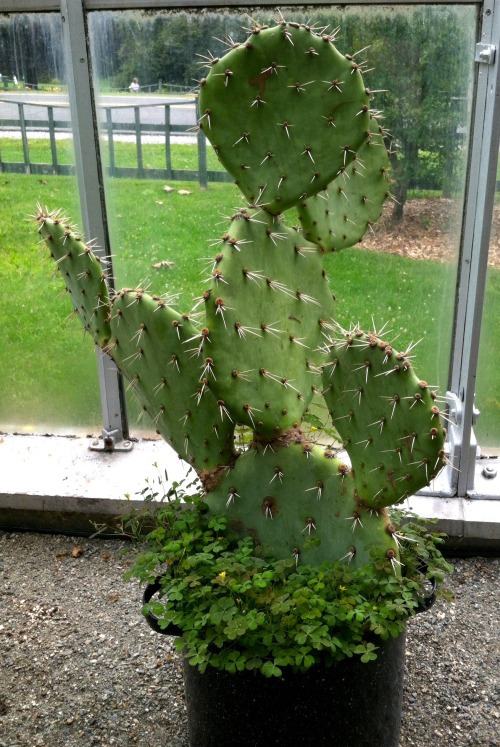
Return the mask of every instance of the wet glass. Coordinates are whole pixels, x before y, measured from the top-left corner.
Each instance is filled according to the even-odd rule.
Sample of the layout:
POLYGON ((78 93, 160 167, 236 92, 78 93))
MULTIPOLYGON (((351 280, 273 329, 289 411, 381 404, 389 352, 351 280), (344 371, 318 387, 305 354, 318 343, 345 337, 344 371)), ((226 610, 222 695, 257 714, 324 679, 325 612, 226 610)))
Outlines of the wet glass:
POLYGON ((0 281, 1 285, 0 308, 2 350, 0 357, 0 427, 3 431, 26 432, 75 432, 80 429, 95 430, 101 420, 96 360, 91 339, 84 338, 78 319, 70 318, 71 304, 45 247, 40 245, 35 223, 26 220, 37 211, 37 202, 51 210, 61 209, 79 223, 80 218, 64 60, 60 14, 21 14, 0 15, 0 281))
POLYGON ((500 205, 497 194, 494 207, 491 239, 489 251, 485 302, 478 360, 478 368, 476 388, 476 406, 480 413, 475 427, 476 437, 483 453, 493 455, 500 455, 500 349, 498 343, 498 321, 500 317, 500 205))
MULTIPOLYGON (((349 7, 282 9, 283 17, 335 33, 337 47, 363 66, 367 86, 373 91, 373 108, 384 112, 383 124, 390 147, 394 182, 380 222, 355 246, 324 259, 337 302, 337 319, 345 328, 354 323, 380 331, 402 351, 417 342, 415 365, 431 385, 447 390, 472 95, 477 9, 472 5, 349 7)), ((220 12, 134 11, 89 13, 89 24, 93 64, 101 116, 103 156, 107 170, 106 189, 117 286, 146 287, 151 293, 166 294, 181 311, 189 311, 206 287, 208 261, 229 217, 245 200, 230 181, 225 182, 209 145, 207 151, 208 186, 201 184, 199 144, 196 134, 197 113, 193 96, 213 57, 219 57, 236 41, 243 41, 254 20, 264 24, 277 16, 277 11, 235 10, 220 12), (170 123, 185 130, 172 136, 169 154, 165 147, 165 107, 169 102, 170 123), (139 91, 129 88, 137 78, 139 91)), ((153 427, 145 418, 138 422, 143 429, 153 427)))

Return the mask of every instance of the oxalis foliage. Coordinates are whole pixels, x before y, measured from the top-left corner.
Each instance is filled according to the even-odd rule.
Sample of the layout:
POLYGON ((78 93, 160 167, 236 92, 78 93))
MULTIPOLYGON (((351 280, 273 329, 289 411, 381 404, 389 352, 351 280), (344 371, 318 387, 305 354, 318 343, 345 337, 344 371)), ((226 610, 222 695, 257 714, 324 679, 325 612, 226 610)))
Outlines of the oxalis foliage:
POLYGON ((142 612, 154 614, 163 629, 173 624, 182 630, 182 637, 175 638, 175 646, 202 672, 209 666, 228 671, 258 670, 267 677, 280 676, 284 667, 303 672, 318 663, 328 666, 347 657, 359 656, 363 663, 377 658, 378 642, 403 633, 406 621, 425 604, 431 581, 440 584, 452 568, 439 551, 445 536, 429 530, 424 522, 399 510, 390 517, 404 527, 397 533, 401 548, 402 574, 396 573, 384 552, 373 549, 371 563, 357 569, 351 567, 348 560, 322 564, 316 567, 301 564, 292 557, 280 560, 268 557, 252 538, 232 539, 226 515, 210 515, 201 493, 192 492, 193 484, 175 484, 166 491, 161 474, 155 482, 149 482, 142 492, 145 508, 130 514, 123 520, 123 531, 135 539, 139 550, 126 577, 149 583, 161 577, 161 595, 145 605, 142 612))

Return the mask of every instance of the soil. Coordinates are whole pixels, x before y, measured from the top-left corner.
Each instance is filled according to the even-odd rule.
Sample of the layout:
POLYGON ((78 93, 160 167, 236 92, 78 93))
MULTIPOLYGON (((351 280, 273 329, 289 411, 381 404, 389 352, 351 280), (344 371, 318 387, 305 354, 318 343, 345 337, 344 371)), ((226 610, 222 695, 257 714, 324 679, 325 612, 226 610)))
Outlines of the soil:
MULTIPOLYGON (((371 232, 366 235, 360 244, 365 248, 415 259, 425 259, 443 262, 454 261, 457 255, 459 244, 462 204, 455 200, 444 198, 427 198, 409 200, 405 205, 403 219, 395 224, 392 220, 393 204, 389 201, 384 207, 383 215, 371 232)), ((500 269, 500 206, 495 206, 493 219, 488 266, 500 269)))

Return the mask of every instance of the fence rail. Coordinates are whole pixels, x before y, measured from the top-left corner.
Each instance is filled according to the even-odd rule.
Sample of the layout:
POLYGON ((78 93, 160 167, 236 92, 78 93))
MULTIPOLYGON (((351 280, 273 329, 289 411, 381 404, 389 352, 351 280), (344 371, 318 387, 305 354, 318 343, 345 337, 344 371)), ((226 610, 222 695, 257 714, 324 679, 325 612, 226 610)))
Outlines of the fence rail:
MULTIPOLYGON (((103 104, 98 107, 102 111, 101 132, 105 137, 108 154, 107 173, 112 177, 142 178, 185 181, 197 181, 203 189, 210 182, 231 182, 231 178, 225 171, 209 170, 207 163, 207 142, 203 133, 190 125, 172 124, 171 108, 176 105, 190 103, 194 106, 196 122, 198 118, 197 98, 175 100, 153 104, 132 103, 103 104), (175 139, 187 142, 195 142, 197 146, 197 169, 176 169, 172 162, 172 144, 175 139), (143 139, 149 135, 163 136, 157 139, 164 147, 165 168, 152 168, 144 165, 143 152, 143 139), (136 167, 117 166, 115 155, 116 135, 132 135, 135 146, 136 167), (141 110, 146 108, 163 108, 163 122, 159 124, 141 122, 141 110), (133 122, 113 122, 113 111, 133 110, 133 122)), ((71 122, 67 119, 55 119, 54 110, 69 109, 66 103, 53 104, 18 101, 6 97, 0 99, 0 103, 16 104, 18 118, 0 119, 0 136, 4 133, 19 132, 22 144, 23 162, 4 161, 0 147, 0 173, 18 173, 52 175, 66 175, 75 173, 75 165, 58 163, 58 133, 71 134, 71 122), (31 135, 42 132, 50 140, 51 163, 36 163, 31 158, 29 141, 31 135), (42 120, 26 118, 25 108, 35 106, 44 107, 47 111, 47 118, 42 120)))
MULTIPOLYGON (((203 189, 211 182, 232 182, 232 177, 223 170, 209 170, 207 162, 207 140, 201 131, 195 132, 193 125, 172 124, 171 108, 180 104, 191 104, 195 113, 194 122, 199 120, 197 97, 185 97, 157 103, 133 103, 101 104, 101 133, 105 138, 108 154, 106 170, 109 176, 119 178, 151 179, 181 181, 197 181, 203 189), (193 142, 197 144, 197 169, 175 169, 172 159, 172 145, 174 138, 178 141, 193 142), (143 155, 144 137, 155 135, 164 148, 164 168, 145 167, 143 155), (121 166, 117 164, 115 153, 115 140, 122 135, 130 135, 135 143, 135 154, 136 166, 121 166), (163 122, 159 124, 141 122, 141 110, 163 108, 163 122), (133 121, 113 121, 113 112, 119 110, 133 110, 133 121)), ((3 160, 0 146, 0 173, 22 173, 44 175, 70 175, 75 173, 75 165, 60 163, 58 157, 57 134, 71 135, 71 123, 69 119, 69 105, 63 102, 51 103, 38 103, 15 100, 10 97, 0 97, 0 104, 17 105, 17 118, 0 119, 0 139, 3 131, 19 133, 22 143, 23 160, 18 162, 3 160), (28 137, 41 132, 50 140, 51 163, 39 163, 32 161, 28 137), (43 107, 47 110, 46 119, 27 119, 25 108, 34 106, 43 107), (55 118, 55 111, 68 109, 68 119, 55 118)), ((410 186, 416 189, 436 189, 434 185, 415 180, 410 186)), ((496 182, 496 191, 500 191, 500 181, 496 182)))

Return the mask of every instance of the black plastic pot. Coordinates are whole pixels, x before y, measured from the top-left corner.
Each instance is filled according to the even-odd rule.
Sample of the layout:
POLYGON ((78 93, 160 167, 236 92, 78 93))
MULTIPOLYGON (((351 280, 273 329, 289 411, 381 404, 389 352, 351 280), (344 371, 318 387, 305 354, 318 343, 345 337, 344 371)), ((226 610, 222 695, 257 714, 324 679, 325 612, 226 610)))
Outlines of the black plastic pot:
MULTIPOLYGON (((145 615, 145 618, 150 627, 156 632, 165 635, 169 635, 177 637, 182 637, 182 630, 172 623, 168 624, 167 627, 162 627, 157 617, 153 613, 149 612, 145 615)), ((153 597, 161 591, 161 582, 162 576, 158 576, 153 583, 148 584, 145 589, 143 595, 143 604, 150 602, 153 597)))
POLYGON ((398 747, 401 720, 405 649, 405 634, 382 643, 376 660, 363 664, 358 658, 345 660, 329 668, 317 666, 303 674, 290 672, 279 678, 265 678, 262 674, 245 671, 234 675, 210 667, 201 675, 197 668, 184 662, 184 677, 189 735, 191 747, 296 747, 326 746, 333 747, 398 747))
MULTIPOLYGON (((315 666, 305 673, 286 672, 282 677, 267 678, 258 672, 246 671, 233 674, 208 667, 204 674, 184 660, 184 678, 190 747, 312 747, 399 747, 405 656, 405 633, 398 638, 386 641, 376 640, 378 648, 376 660, 363 664, 357 656, 329 667, 315 666)), ((419 611, 429 610, 435 600, 436 584, 424 585, 419 611)), ((150 626, 159 633, 177 636, 183 633, 174 625, 162 629, 157 619, 151 614, 146 617, 150 626)), ((148 601, 162 589, 159 577, 144 593, 144 602, 148 601)))

